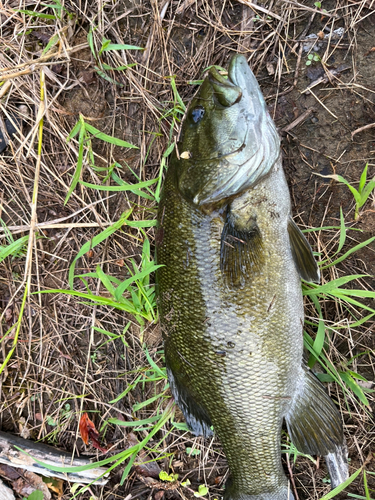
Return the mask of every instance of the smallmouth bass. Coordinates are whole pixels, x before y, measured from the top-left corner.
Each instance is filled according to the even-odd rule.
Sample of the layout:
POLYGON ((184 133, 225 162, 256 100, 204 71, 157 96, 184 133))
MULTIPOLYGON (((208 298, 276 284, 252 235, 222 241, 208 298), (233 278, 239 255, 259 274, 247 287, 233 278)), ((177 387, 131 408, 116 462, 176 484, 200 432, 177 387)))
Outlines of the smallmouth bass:
POLYGON ((234 55, 230 61, 227 80, 212 67, 186 112, 177 145, 166 175, 158 213, 156 240, 157 263, 163 265, 157 272, 157 289, 168 376, 172 393, 193 433, 210 436, 212 425, 222 444, 230 469, 230 478, 225 486, 224 500, 290 500, 294 499, 282 467, 280 444, 282 422, 286 421, 291 439, 300 452, 326 456, 333 487, 347 478, 346 452, 340 415, 318 380, 303 364, 303 323, 304 319, 301 277, 307 281, 320 281, 319 271, 308 242, 292 220, 289 192, 282 167, 279 136, 267 109, 259 86, 243 55, 234 55))

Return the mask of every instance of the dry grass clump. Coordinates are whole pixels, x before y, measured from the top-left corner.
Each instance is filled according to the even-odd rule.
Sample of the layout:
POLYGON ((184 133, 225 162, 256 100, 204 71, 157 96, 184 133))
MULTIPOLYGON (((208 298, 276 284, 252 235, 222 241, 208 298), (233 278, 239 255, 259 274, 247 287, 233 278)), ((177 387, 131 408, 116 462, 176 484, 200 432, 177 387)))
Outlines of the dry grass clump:
MULTIPOLYGON (((375 121, 374 108, 375 71, 372 32, 375 22, 372 0, 326 0, 322 2, 268 1, 264 3, 208 0, 110 1, 96 0, 60 1, 3 0, 0 4, 0 129, 4 135, 8 119, 18 131, 0 156, 0 247, 14 246, 8 256, 0 262, 1 409, 1 428, 34 440, 43 440, 79 454, 94 454, 82 444, 77 428, 81 413, 87 410, 113 453, 119 453, 150 433, 150 425, 137 433, 108 421, 113 418, 124 422, 155 417, 166 406, 165 379, 150 363, 163 367, 162 345, 156 317, 152 283, 144 276, 124 290, 124 298, 136 306, 138 313, 131 314, 124 301, 116 310, 111 302, 100 304, 67 294, 38 294, 34 292, 69 289, 69 272, 86 277, 73 279, 74 292, 95 294, 109 301, 113 299, 112 288, 152 264, 154 230, 162 157, 177 135, 183 107, 197 87, 193 84, 212 63, 224 67, 233 50, 245 53, 260 82, 270 110, 284 136, 283 145, 286 168, 298 222, 307 227, 331 227, 311 234, 311 240, 323 259, 332 256, 340 243, 340 206, 347 226, 363 232, 350 231, 341 253, 373 236, 374 225, 370 201, 364 208, 358 223, 352 225, 354 201, 344 187, 312 174, 340 173, 356 184, 366 162, 374 173, 374 144, 370 127, 352 136, 352 132, 375 121), (110 230, 126 212, 127 217, 115 232, 110 230), (146 407, 141 403, 154 398, 146 407)), ((217 442, 192 437, 168 424, 153 437, 142 460, 156 459, 159 469, 179 474, 179 482, 150 482, 138 468, 132 468, 124 484, 119 484, 126 462, 117 468, 108 487, 91 487, 82 497, 113 498, 190 498, 200 485, 208 485, 212 499, 219 494, 227 473, 224 456, 217 442), (188 478, 192 485, 180 486, 188 478), (200 450, 188 455, 185 449, 200 450)), ((323 355, 340 371, 352 370, 370 382, 374 380, 374 341, 373 320, 359 321, 369 313, 353 303, 351 308, 332 297, 320 298, 326 333, 323 355)), ((340 385, 331 382, 329 390, 342 409, 353 471, 366 464, 366 471, 374 471, 373 395, 367 392, 368 407, 352 392, 344 392, 340 385)), ((320 498, 330 487, 324 483, 325 469, 302 457, 295 466, 291 457, 289 464, 300 500, 320 498)), ((373 241, 323 273, 325 282, 350 274, 375 274, 373 241)), ((315 303, 307 302, 307 333, 314 339, 320 323, 315 303)), ((357 289, 374 290, 373 278, 363 277, 347 286, 357 289)), ((361 475, 349 491, 366 498, 361 475)), ((361 389, 373 388, 362 380, 355 379, 361 389)), ((374 308, 373 299, 363 298, 368 309, 374 308)), ((373 476, 368 475, 369 487, 374 488, 373 476)), ((64 499, 71 496, 66 485, 64 499)))

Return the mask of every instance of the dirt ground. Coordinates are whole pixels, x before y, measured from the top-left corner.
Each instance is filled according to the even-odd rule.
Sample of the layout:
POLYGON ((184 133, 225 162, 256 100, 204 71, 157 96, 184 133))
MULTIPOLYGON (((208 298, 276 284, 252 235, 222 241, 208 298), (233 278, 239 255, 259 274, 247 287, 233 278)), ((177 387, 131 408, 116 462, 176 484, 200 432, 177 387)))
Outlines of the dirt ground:
MULTIPOLYGON (((130 184, 157 178, 165 148, 177 135, 181 116, 173 112, 172 74, 182 100, 187 103, 197 88, 193 81, 202 78, 203 70, 213 64, 225 67, 233 52, 244 53, 257 77, 282 138, 283 163, 290 188, 295 219, 301 228, 332 227, 309 233, 309 240, 321 259, 332 257, 339 245, 340 208, 346 221, 347 239, 339 255, 375 235, 375 201, 373 193, 354 221, 354 197, 346 186, 323 176, 339 174, 357 188, 363 169, 368 162, 368 180, 375 176, 375 129, 367 126, 375 123, 375 5, 373 0, 273 1, 245 5, 239 1, 183 0, 85 0, 53 2, 54 8, 35 0, 3 0, 0 4, 0 104, 0 119, 16 118, 20 128, 7 149, 0 153, 0 246, 30 234, 38 235, 31 246, 0 262, 0 359, 3 363, 17 338, 15 351, 0 376, 0 429, 34 440, 40 440, 76 454, 101 459, 126 449, 148 432, 131 433, 128 429, 107 422, 112 417, 123 421, 154 416, 155 405, 135 411, 133 406, 149 399, 162 390, 165 382, 139 384, 118 401, 112 402, 149 369, 144 344, 154 362, 163 367, 162 343, 157 321, 145 321, 143 326, 131 315, 104 305, 94 307, 73 296, 58 294, 27 294, 18 340, 16 326, 27 284, 30 292, 69 288, 68 269, 85 242, 89 245, 75 265, 75 275, 95 272, 99 265, 105 274, 121 281, 129 277, 132 260, 140 267, 143 240, 149 238, 153 252, 154 230, 151 224, 141 230, 128 224, 92 248, 88 242, 118 220, 123 212, 133 209, 129 221, 155 220, 157 202, 130 191, 95 190, 78 182, 68 202, 64 203, 80 156, 78 136, 66 141, 79 118, 102 132, 136 145, 139 149, 121 147, 93 137, 91 142, 86 138, 80 179, 93 185, 118 186, 108 174, 109 165, 121 180, 130 184), (106 455, 83 443, 78 431, 80 414, 88 411, 109 451, 106 455), (146 50, 103 50, 106 41, 140 47, 146 50), (38 155, 38 127, 44 115, 41 151, 38 155), (30 11, 51 15, 46 17, 31 15, 30 11), (40 87, 44 88, 44 105, 40 99, 40 87), (58 43, 47 47, 54 34, 58 43)), ((201 484, 209 486, 208 499, 220 498, 227 475, 226 461, 219 442, 195 438, 191 434, 166 426, 150 441, 149 458, 156 459, 157 469, 179 474, 179 481, 191 480, 190 486, 152 481, 144 471, 133 467, 124 484, 120 482, 126 463, 115 469, 106 487, 93 486, 79 498, 118 499, 166 499, 191 498, 201 484), (197 456, 188 456, 187 447, 199 449, 197 456)), ((370 312, 357 308, 356 319, 341 305, 328 298, 320 304, 332 334, 325 350, 329 359, 338 368, 345 366, 367 379, 366 389, 374 388, 374 320, 350 326, 370 312)), ((329 383, 328 391, 339 403, 344 420, 350 460, 350 474, 363 466, 367 472, 375 472, 374 396, 366 391, 370 406, 363 405, 354 394, 346 397, 335 383, 329 383)), ((294 465, 292 456, 285 469, 292 477, 299 500, 317 500, 330 491, 325 465, 300 456, 294 465)), ((375 290, 375 240, 322 274, 325 281, 348 275, 364 275, 346 286, 364 290, 375 290)), ((356 494, 358 498, 375 498, 375 475, 367 475, 370 496, 366 497, 362 473, 337 499, 356 494)), ((86 277, 87 286, 96 294, 110 296, 95 277, 86 277)), ((316 335, 316 311, 306 301, 306 315, 315 325, 306 327, 311 336, 316 335)), ((85 282, 75 277, 74 290, 86 292, 85 282)), ((68 482, 64 482, 63 499, 73 496, 68 482)), ((366 306, 374 308, 374 299, 361 299, 366 306)))

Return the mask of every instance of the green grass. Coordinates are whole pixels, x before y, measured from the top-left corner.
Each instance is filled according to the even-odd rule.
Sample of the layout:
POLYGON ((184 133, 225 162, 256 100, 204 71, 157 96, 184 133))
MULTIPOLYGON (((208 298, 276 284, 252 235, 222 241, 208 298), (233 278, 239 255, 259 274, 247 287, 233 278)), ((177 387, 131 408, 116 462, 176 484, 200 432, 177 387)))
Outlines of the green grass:
MULTIPOLYGON (((348 360, 346 364, 338 369, 330 362, 325 353, 325 348, 328 338, 332 336, 335 330, 357 327, 372 319, 375 313, 374 309, 361 302, 362 298, 375 299, 375 292, 362 289, 346 288, 346 285, 358 279, 366 277, 366 275, 347 275, 319 285, 311 283, 303 283, 303 294, 311 300, 315 308, 318 324, 314 340, 305 330, 304 335, 305 348, 310 352, 308 364, 311 369, 318 361, 325 370, 326 374, 317 374, 323 382, 337 382, 345 393, 354 393, 361 402, 368 407, 369 403, 363 388, 358 384, 357 380, 367 381, 363 377, 349 368, 352 360, 348 360), (321 303, 328 299, 341 306, 348 316, 348 323, 343 325, 328 326, 324 320, 322 310, 321 303), (358 317, 355 308, 370 313, 363 317, 358 317)), ((356 252, 372 243, 375 237, 369 239, 352 247, 341 255, 339 255, 346 242, 347 232, 342 211, 341 209, 340 214, 339 241, 337 249, 330 258, 319 262, 320 270, 326 270, 342 262, 356 252)), ((306 319, 305 323, 310 326, 315 326, 314 322, 306 319)))
POLYGON ((345 178, 341 176, 336 174, 331 175, 327 175, 315 174, 322 177, 334 179, 335 180, 346 185, 350 190, 355 200, 355 209, 354 220, 358 220, 360 213, 360 208, 362 208, 375 188, 375 177, 373 178, 366 184, 367 180, 367 176, 368 164, 366 164, 360 178, 358 189, 351 185, 345 178))
POLYGON ((125 148, 131 148, 140 149, 136 146, 131 144, 126 141, 108 135, 95 128, 91 124, 87 123, 81 114, 80 117, 67 138, 68 142, 78 135, 78 158, 76 167, 71 184, 65 199, 65 204, 67 203, 71 195, 81 178, 85 161, 88 161, 91 167, 95 170, 100 171, 95 165, 95 157, 92 148, 92 139, 95 138, 108 143, 125 148))
POLYGON ((0 222, 4 230, 5 234, 5 238, 8 244, 6 245, 0 245, 0 263, 8 257, 10 257, 13 259, 18 258, 25 255, 27 249, 27 245, 29 238, 29 234, 15 240, 14 239, 11 233, 2 219, 0 217, 0 222))

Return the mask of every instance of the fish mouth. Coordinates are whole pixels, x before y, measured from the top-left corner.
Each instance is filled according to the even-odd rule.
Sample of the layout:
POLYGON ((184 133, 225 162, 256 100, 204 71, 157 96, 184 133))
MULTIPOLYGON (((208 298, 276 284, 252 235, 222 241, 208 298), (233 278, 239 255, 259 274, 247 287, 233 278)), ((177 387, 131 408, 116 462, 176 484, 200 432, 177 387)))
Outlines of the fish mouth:
MULTIPOLYGON (((255 112, 254 115, 264 113, 263 105, 264 101, 259 85, 247 62, 246 56, 240 54, 234 54, 229 61, 228 72, 228 79, 225 79, 217 70, 211 70, 209 74, 209 80, 214 89, 216 97, 223 106, 228 107, 243 101, 251 102, 251 106, 255 112)), ((211 160, 221 158, 229 158, 238 154, 246 147, 249 128, 249 124, 247 121, 243 131, 243 139, 241 144, 235 149, 225 152, 216 154, 209 158, 211 160)))
POLYGON ((234 54, 230 60, 228 70, 228 78, 232 84, 240 88, 244 99, 250 98, 251 100, 256 101, 261 104, 264 100, 258 83, 248 64, 245 56, 241 54, 234 54))
MULTIPOLYGON (((243 98, 243 94, 242 87, 236 83, 240 79, 236 75, 241 71, 243 62, 247 65, 246 59, 238 54, 236 54, 231 58, 228 73, 228 79, 224 78, 215 68, 211 69, 208 75, 209 81, 214 91, 215 96, 217 100, 223 107, 228 108, 240 102, 243 98)), ((246 139, 248 132, 248 125, 247 123, 244 131, 243 129, 243 139, 236 149, 230 149, 227 151, 220 152, 218 151, 208 158, 202 158, 197 161, 204 161, 231 157, 241 152, 246 146, 246 139)))

